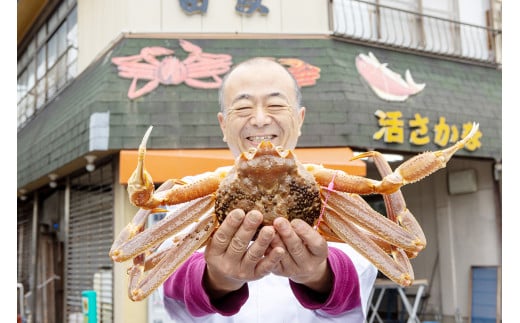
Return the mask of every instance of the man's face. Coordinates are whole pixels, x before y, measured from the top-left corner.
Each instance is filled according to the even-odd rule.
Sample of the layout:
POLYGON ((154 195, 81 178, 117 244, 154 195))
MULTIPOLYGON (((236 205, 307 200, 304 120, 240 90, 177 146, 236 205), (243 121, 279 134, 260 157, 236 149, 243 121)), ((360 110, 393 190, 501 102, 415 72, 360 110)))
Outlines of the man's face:
POLYGON ((218 113, 218 119, 226 142, 235 157, 252 147, 256 147, 262 140, 270 141, 276 146, 281 146, 288 149, 294 149, 296 145, 304 118, 305 108, 296 107, 297 102, 293 79, 284 68, 273 63, 266 64, 244 65, 237 68, 229 76, 224 88, 223 97, 225 108, 224 113, 218 113))

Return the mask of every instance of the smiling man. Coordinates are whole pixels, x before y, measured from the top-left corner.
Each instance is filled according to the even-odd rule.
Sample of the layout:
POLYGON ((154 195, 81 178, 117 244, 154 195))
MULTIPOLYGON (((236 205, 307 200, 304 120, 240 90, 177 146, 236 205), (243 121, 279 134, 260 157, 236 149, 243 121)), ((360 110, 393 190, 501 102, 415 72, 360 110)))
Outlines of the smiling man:
MULTIPOLYGON (((360 323, 365 320, 368 297, 377 274, 376 268, 345 243, 329 243, 307 223, 300 219, 290 221, 282 217, 275 218, 272 225, 262 225, 263 217, 261 212, 254 210, 247 213, 240 209, 235 209, 229 212, 203 251, 196 252, 166 280, 163 286, 165 308, 173 319, 182 322, 247 322, 251 321, 274 322, 304 322, 331 321, 360 323)), ((305 108, 301 106, 301 95, 296 80, 283 66, 273 60, 262 58, 254 58, 237 65, 225 78, 219 93, 221 110, 217 116, 225 140, 235 157, 266 140, 270 141, 276 146, 292 149, 296 146, 305 114, 305 108)))
POLYGON ((240 153, 258 145, 263 140, 269 140, 276 146, 281 146, 287 149, 294 149, 300 135, 305 113, 305 107, 300 107, 301 95, 295 79, 283 66, 273 61, 265 59, 253 59, 240 64, 225 78, 219 96, 221 111, 217 116, 224 136, 223 140, 227 143, 234 156, 237 157, 240 153))

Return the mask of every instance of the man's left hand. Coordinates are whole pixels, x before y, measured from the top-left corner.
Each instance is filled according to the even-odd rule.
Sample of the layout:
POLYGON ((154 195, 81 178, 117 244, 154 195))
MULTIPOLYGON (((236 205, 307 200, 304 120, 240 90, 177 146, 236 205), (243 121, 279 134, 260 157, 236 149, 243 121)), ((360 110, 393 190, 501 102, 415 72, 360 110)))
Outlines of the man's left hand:
POLYGON ((275 274, 287 277, 296 283, 302 284, 320 293, 328 293, 331 291, 333 282, 332 272, 327 260, 328 252, 328 246, 326 241, 320 234, 304 221, 296 219, 291 222, 284 218, 280 217, 273 220, 273 226, 278 233, 271 243, 272 248, 279 246, 282 247, 287 251, 282 257, 279 263, 272 272, 275 274))

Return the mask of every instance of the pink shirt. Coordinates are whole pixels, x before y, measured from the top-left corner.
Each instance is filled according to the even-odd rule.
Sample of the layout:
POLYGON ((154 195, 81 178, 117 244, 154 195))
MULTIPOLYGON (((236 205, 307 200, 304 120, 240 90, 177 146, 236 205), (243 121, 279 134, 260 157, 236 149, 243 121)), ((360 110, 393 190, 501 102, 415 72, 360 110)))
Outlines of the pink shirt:
MULTIPOLYGON (((206 265, 203 252, 196 252, 167 279, 163 285, 166 311, 175 310, 168 304, 173 304, 171 300, 183 303, 187 311, 194 317, 201 317, 215 313, 225 316, 231 316, 237 314, 249 298, 249 288, 248 283, 238 290, 227 295, 216 303, 211 302, 202 285, 203 276, 206 265)), ((343 251, 330 246, 328 260, 334 275, 334 284, 331 292, 325 300, 318 294, 303 285, 294 283, 289 280, 289 285, 295 298, 303 308, 310 310, 316 310, 327 315, 336 316, 354 309, 361 307, 360 285, 356 269, 350 258, 343 251)))

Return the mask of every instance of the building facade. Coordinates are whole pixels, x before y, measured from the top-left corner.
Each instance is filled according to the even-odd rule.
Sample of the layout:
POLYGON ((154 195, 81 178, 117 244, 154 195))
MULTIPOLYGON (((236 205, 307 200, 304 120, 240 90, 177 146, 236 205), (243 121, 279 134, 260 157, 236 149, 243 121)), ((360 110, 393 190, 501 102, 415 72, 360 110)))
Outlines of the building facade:
MULTIPOLYGON (((155 126, 148 144, 152 175, 158 185, 167 178, 179 178, 231 164, 216 118, 218 110, 218 87, 225 74, 235 65, 254 56, 270 57, 285 65, 299 82, 307 111, 298 150, 308 150, 308 160, 372 178, 379 178, 372 161, 348 162, 353 153, 374 150, 401 156, 401 161, 391 162, 392 168, 420 152, 447 148, 466 134, 474 121, 480 124, 479 132, 441 171, 402 189, 409 208, 423 227, 429 246, 412 262, 416 278, 428 280, 427 297, 423 298, 421 313, 424 319, 442 315, 444 323, 473 316, 470 279, 473 266, 501 266, 501 126, 501 1, 415 1, 322 1, 270 0, 229 2, 164 0, 148 3, 137 1, 48 1, 22 0, 18 2, 18 93, 17 174, 18 282, 24 287, 24 316, 35 322, 74 322, 82 318, 82 291, 97 290, 99 322, 155 322, 162 318, 160 299, 155 294, 146 301, 133 303, 127 298, 127 263, 113 263, 107 254, 115 237, 136 213, 126 194, 127 179, 136 161, 136 150, 148 126, 155 126)), ((380 197, 366 197, 376 210, 384 211, 380 197)))

